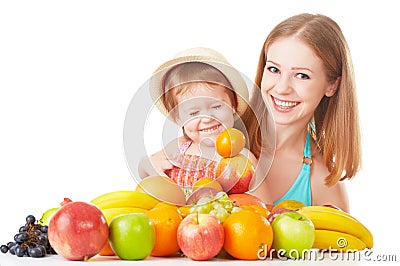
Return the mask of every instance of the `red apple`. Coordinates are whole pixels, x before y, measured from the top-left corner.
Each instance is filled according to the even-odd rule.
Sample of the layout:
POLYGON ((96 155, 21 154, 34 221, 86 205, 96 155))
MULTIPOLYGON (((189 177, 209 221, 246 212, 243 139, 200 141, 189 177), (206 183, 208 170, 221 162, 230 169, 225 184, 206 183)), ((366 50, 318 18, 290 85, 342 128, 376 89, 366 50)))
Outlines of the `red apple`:
POLYGON ((184 218, 178 227, 177 233, 178 244, 183 254, 193 260, 200 261, 207 260, 217 255, 222 249, 224 241, 224 231, 223 227, 219 221, 213 214, 192 213, 184 218))
POLYGON ((255 170, 253 165, 247 157, 242 154, 240 154, 233 157, 222 158, 218 164, 216 172, 217 180, 228 194, 239 193, 244 193, 250 190, 249 189, 250 183, 254 175, 255 170))
POLYGON ((106 244, 108 240, 109 229, 105 218, 100 210, 94 205, 88 203, 76 201, 77 202, 67 202, 71 200, 65 200, 62 204, 63 206, 54 214, 50 220, 48 228, 48 236, 50 244, 58 254, 69 260, 86 260, 94 256, 100 252, 106 244))

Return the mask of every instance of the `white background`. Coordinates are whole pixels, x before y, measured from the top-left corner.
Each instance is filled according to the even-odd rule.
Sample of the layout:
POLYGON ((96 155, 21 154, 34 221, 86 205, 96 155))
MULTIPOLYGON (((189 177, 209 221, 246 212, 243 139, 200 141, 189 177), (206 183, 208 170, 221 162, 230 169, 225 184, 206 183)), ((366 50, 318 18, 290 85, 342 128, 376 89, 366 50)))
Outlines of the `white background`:
MULTIPOLYGON (((44 210, 58 205, 64 198, 87 201, 99 194, 117 189, 136 188, 125 161, 122 136, 126 111, 135 93, 159 65, 182 49, 198 46, 207 46, 222 52, 237 69, 253 80, 260 50, 267 35, 274 26, 287 17, 303 12, 325 14, 337 21, 347 38, 353 58, 357 83, 363 143, 363 170, 352 180, 347 182, 352 214, 370 228, 375 237, 376 254, 392 254, 398 251, 399 232, 395 216, 398 211, 399 193, 398 152, 400 147, 397 128, 400 91, 399 82, 399 54, 398 27, 400 14, 390 1, 245 1, 201 1, 3 1, 0 4, 0 244, 4 244, 11 240, 29 213, 39 217, 44 210)), ((159 131, 149 130, 154 141, 148 144, 150 150, 155 150, 159 131)))

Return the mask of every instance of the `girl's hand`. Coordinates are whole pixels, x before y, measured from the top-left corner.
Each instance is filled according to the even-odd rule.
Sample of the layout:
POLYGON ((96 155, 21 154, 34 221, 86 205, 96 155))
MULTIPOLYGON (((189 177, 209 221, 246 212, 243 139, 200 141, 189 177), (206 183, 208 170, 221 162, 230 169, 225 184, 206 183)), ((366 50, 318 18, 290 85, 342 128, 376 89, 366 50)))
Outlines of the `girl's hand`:
POLYGON ((169 161, 164 152, 165 151, 160 151, 148 157, 143 158, 139 164, 139 174, 141 178, 146 178, 144 177, 159 175, 163 176, 167 176, 165 173, 166 170, 172 169, 173 166, 169 161))

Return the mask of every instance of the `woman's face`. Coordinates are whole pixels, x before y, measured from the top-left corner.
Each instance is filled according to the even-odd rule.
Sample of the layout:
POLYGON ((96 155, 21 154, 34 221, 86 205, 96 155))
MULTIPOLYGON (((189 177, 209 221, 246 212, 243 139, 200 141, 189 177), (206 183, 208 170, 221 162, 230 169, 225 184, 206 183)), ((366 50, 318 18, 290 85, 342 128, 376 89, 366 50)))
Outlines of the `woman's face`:
POLYGON ((310 47, 305 44, 295 37, 286 37, 277 40, 272 44, 267 52, 267 61, 264 70, 261 85, 261 90, 264 100, 271 107, 276 125, 287 125, 299 122, 308 123, 312 117, 315 110, 324 95, 330 97, 335 93, 337 86, 337 81, 333 84, 328 83, 323 64, 321 60, 310 47))
POLYGON ((194 143, 200 143, 204 141, 208 145, 214 145, 215 140, 220 133, 225 129, 233 126, 234 122, 233 109, 230 98, 227 92, 227 89, 220 85, 211 85, 203 83, 198 83, 190 85, 194 87, 188 91, 176 97, 178 105, 176 110, 178 114, 177 124, 183 126, 186 134, 194 143))

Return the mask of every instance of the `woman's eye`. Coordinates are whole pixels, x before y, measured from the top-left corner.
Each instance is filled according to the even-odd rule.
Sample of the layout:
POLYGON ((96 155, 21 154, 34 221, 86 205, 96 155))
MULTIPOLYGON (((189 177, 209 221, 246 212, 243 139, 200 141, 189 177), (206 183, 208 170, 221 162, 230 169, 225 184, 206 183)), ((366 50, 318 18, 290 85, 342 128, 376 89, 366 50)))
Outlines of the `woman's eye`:
POLYGON ((298 73, 296 76, 301 79, 308 79, 311 78, 307 75, 302 73, 298 73))
POLYGON ((198 115, 198 113, 200 112, 197 111, 189 113, 190 116, 194 116, 198 115))
POLYGON ((279 69, 275 67, 272 66, 267 68, 271 73, 279 73, 279 69))

